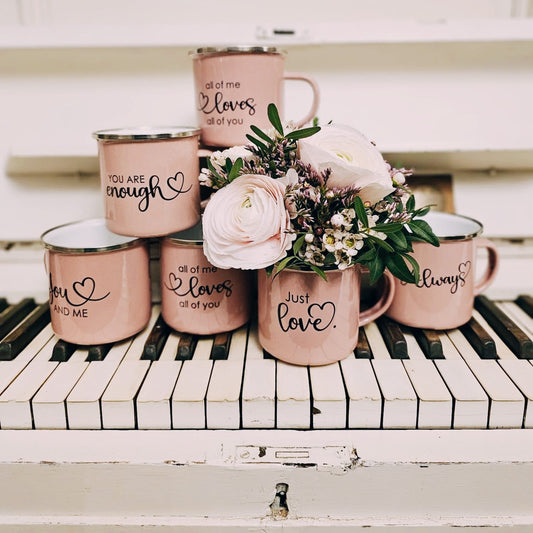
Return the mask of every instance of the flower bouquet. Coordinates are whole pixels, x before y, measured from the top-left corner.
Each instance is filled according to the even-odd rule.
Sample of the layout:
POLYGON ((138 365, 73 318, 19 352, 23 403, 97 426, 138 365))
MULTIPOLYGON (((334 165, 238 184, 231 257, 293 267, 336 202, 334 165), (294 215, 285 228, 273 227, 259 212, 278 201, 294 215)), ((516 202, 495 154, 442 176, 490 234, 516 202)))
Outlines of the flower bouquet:
POLYGON ((357 343, 359 327, 382 315, 391 303, 394 292, 393 275, 405 283, 417 283, 420 268, 411 254, 413 241, 426 241, 438 247, 439 241, 423 218, 430 207, 417 208, 414 197, 405 182, 411 171, 392 168, 368 139, 354 128, 332 124, 297 129, 291 124, 283 125, 273 104, 267 109, 272 129, 266 132, 252 125, 248 146, 238 146, 213 153, 201 173, 199 182, 212 190, 203 215, 204 254, 215 267, 258 270, 258 321, 259 341, 263 348, 276 357, 290 363, 305 365, 322 365, 343 359, 352 353, 357 343), (378 301, 371 308, 360 311, 360 294, 361 270, 356 265, 368 267, 372 284, 383 275, 386 281, 378 301))
POLYGON ((369 267, 371 283, 380 278, 386 268, 396 277, 407 283, 417 283, 419 275, 418 264, 410 255, 413 241, 426 241, 438 247, 439 241, 422 217, 429 211, 429 207, 416 208, 414 196, 405 183, 412 171, 392 168, 374 145, 358 131, 350 127, 332 124, 296 129, 290 124, 283 126, 275 106, 271 104, 267 111, 273 130, 265 132, 252 125, 249 136, 250 145, 234 147, 213 153, 200 175, 200 184, 213 190, 203 214, 204 251, 210 262, 220 268, 265 269, 276 274, 289 267, 313 271, 325 279, 325 271, 336 269, 343 270, 357 263, 369 267))

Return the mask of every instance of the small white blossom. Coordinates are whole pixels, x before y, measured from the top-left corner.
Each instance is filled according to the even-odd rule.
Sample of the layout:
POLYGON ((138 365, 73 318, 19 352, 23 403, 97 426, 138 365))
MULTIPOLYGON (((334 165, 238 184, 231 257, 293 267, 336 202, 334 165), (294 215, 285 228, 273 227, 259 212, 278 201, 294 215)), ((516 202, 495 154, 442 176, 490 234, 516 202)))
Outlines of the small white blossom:
POLYGON ((342 214, 338 213, 335 213, 331 218, 331 224, 334 226, 338 227, 342 225, 345 221, 345 220, 342 214))
POLYGON ((309 233, 305 235, 304 239, 306 243, 313 243, 314 239, 314 235, 311 233, 309 233))

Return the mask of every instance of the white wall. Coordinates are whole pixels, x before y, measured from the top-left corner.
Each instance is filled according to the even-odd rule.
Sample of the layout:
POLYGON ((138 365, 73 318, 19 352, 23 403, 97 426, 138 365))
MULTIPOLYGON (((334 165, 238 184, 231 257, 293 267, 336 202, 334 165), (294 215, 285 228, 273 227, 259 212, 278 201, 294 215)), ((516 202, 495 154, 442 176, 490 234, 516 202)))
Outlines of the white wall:
MULTIPOLYGON (((470 170, 464 188, 457 177, 458 204, 466 215, 476 203, 474 182, 483 187, 483 205, 501 200, 500 190, 511 189, 519 194, 508 200, 506 216, 490 217, 496 210, 475 208, 490 219, 484 221, 493 235, 515 235, 518 226, 524 234, 531 234, 525 219, 525 196, 530 194, 533 163, 533 29, 530 2, 503 0, 371 2, 334 1, 258 2, 225 2, 170 1, 144 2, 119 1, 5 0, 0 6, 0 182, 0 241, 34 240, 50 226, 103 213, 96 172, 96 143, 90 136, 95 129, 140 124, 196 124, 190 49, 217 41, 242 42, 245 36, 259 43, 258 28, 296 28, 296 36, 273 42, 288 50, 286 69, 309 73, 317 79, 322 93, 319 118, 354 125, 371 137, 394 164, 414 165, 420 170, 470 170)), ((286 90, 286 113, 289 119, 303 115, 311 98, 306 87, 294 82, 286 90)))

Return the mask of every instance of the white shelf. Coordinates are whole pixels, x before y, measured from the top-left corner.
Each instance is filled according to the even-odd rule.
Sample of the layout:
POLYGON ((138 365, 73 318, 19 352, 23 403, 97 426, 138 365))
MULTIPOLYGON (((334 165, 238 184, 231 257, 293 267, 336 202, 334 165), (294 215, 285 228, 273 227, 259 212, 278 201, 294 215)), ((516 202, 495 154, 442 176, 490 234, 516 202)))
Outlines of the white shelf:
POLYGON ((98 25, 64 25, 4 26, 0 35, 0 50, 72 48, 109 48, 196 47, 210 45, 265 45, 298 46, 334 44, 372 44, 485 43, 533 42, 533 18, 510 18, 506 19, 488 19, 442 20, 423 22, 408 20, 366 20, 351 22, 337 22, 332 24, 310 23, 302 26, 291 24, 275 26, 234 23, 229 32, 227 24, 208 23, 190 24, 169 24, 114 26, 98 25))

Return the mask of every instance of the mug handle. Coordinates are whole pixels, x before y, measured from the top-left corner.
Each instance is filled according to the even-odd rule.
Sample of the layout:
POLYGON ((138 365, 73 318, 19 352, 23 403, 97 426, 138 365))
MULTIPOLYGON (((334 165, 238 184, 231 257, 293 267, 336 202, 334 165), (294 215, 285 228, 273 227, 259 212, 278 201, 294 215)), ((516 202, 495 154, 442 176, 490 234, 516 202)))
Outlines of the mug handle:
POLYGON ((478 280, 474 287, 474 296, 481 294, 493 281, 497 273, 499 266, 499 254, 495 245, 489 240, 485 238, 476 238, 475 241, 476 248, 486 248, 488 252, 488 264, 486 270, 479 281, 478 280))
POLYGON ((316 114, 318 108, 319 102, 319 88, 317 82, 311 77, 301 73, 291 72, 286 72, 283 77, 284 79, 291 80, 300 80, 305 82, 309 84, 313 92, 313 100, 311 108, 308 114, 301 120, 296 122, 297 128, 302 126, 313 119, 316 114))
POLYGON ((203 148, 199 148, 198 151, 198 157, 208 157, 212 155, 213 153, 213 151, 209 149, 203 148))
POLYGON ((387 269, 384 272, 383 278, 385 282, 385 286, 379 299, 374 305, 360 313, 359 318, 359 325, 363 326, 373 321, 385 313, 390 306, 394 297, 395 289, 394 277, 387 269))

